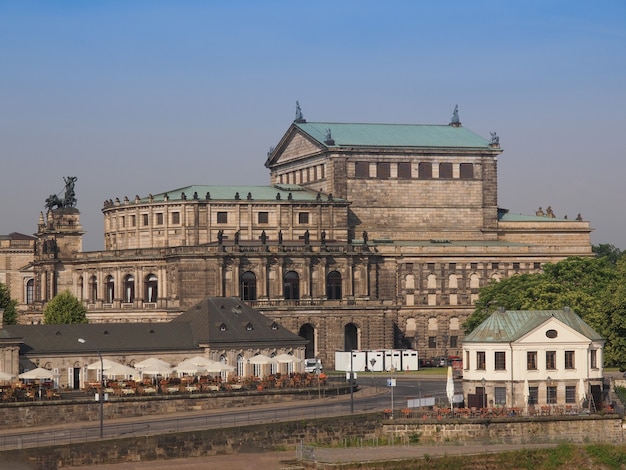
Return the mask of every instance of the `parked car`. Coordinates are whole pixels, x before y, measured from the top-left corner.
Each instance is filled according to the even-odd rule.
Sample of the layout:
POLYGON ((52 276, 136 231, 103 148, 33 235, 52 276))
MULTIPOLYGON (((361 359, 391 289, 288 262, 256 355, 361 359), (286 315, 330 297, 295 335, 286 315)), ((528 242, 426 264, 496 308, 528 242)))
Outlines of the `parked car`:
POLYGON ((319 370, 320 372, 323 368, 320 360, 316 358, 309 358, 304 360, 304 368, 305 372, 309 373, 313 373, 317 372, 319 366, 319 370))

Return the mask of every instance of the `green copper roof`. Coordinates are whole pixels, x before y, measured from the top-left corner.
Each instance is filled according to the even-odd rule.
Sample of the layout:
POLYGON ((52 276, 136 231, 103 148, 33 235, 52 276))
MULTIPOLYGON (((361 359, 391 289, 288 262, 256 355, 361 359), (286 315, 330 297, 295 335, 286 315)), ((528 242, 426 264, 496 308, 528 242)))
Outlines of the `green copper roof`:
MULTIPOLYGON (((192 185, 152 195, 153 201, 159 202, 163 201, 166 194, 169 200, 179 200, 183 199, 183 195, 188 200, 194 200, 194 193, 197 199, 202 200, 206 200, 209 194, 210 200, 221 201, 234 201, 238 192, 239 200, 246 201, 250 192, 251 200, 260 201, 277 201, 279 194, 282 201, 289 201, 290 195, 292 201, 299 202, 312 202, 317 200, 318 196, 317 192, 305 188, 299 185, 276 184, 268 186, 244 186, 196 185, 192 185)), ((325 194, 319 194, 321 202, 327 202, 330 198, 325 194)), ((149 197, 140 198, 140 203, 144 203, 149 202, 149 197)), ((342 199, 333 198, 332 200, 342 202, 342 199)))
POLYGON ((489 141, 465 128, 446 125, 418 125, 396 124, 366 124, 344 123, 314 122, 295 123, 296 126, 321 143, 330 147, 353 146, 385 147, 472 148, 491 149, 489 141), (334 144, 324 143, 327 139, 327 130, 330 130, 330 134, 334 144))
POLYGON ((603 338, 570 309, 565 308, 561 310, 544 310, 504 311, 496 311, 472 332, 464 338, 464 342, 482 343, 486 342, 497 343, 514 341, 536 328, 552 317, 557 319, 591 340, 602 340, 603 338))

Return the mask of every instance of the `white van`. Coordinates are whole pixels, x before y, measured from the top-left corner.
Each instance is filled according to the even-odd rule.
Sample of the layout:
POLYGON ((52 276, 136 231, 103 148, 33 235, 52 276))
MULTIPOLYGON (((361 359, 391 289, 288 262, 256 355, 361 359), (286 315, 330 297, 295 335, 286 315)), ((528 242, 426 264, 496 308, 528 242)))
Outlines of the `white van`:
POLYGON ((322 365, 320 360, 316 358, 308 358, 310 359, 305 359, 304 364, 304 368, 305 372, 310 373, 314 373, 317 371, 318 363, 320 372, 322 369, 322 365))

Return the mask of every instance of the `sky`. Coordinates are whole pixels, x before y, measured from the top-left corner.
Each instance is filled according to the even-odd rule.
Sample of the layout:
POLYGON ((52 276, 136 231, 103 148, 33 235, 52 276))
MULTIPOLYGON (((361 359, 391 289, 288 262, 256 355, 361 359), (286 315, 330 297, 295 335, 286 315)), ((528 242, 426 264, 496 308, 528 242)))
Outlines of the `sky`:
POLYGON ((269 171, 263 166, 270 147, 276 145, 294 119, 297 100, 307 121, 424 124, 448 124, 457 103, 462 125, 486 138, 496 131, 504 151, 498 160, 498 205, 515 213, 529 214, 551 205, 557 217, 582 215, 593 226, 592 244, 609 243, 626 250, 626 211, 624 207, 626 78, 626 3, 622 0, 416 1, 318 0, 314 2, 274 1, 54 0, 0 0, 0 235, 15 232, 34 234, 47 196, 64 193, 64 177, 77 176, 76 195, 85 233, 84 250, 103 250, 103 201, 110 199, 154 194, 193 184, 269 185, 269 171))

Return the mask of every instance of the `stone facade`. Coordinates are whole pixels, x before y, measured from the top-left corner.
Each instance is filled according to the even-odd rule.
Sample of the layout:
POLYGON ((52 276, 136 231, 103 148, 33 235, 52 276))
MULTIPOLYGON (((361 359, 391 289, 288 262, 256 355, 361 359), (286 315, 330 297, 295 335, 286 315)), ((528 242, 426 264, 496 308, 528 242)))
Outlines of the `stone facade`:
POLYGON ((27 309, 27 304, 32 303, 33 299, 32 295, 34 286, 32 268, 33 255, 36 238, 31 236, 18 233, 12 233, 5 236, 0 236, 0 282, 6 286, 10 294, 11 298, 18 301, 18 310, 23 311, 27 309))
POLYGON ((25 309, 20 322, 39 323, 46 303, 60 290, 68 289, 86 304, 90 322, 125 322, 166 321, 207 296, 239 296, 254 307, 309 340, 306 355, 320 357, 326 367, 333 368, 335 350, 362 349, 414 348, 424 357, 461 354, 462 322, 470 315, 480 287, 493 280, 519 273, 540 272, 543 264, 573 256, 592 256, 588 221, 511 215, 497 206, 497 157, 503 150, 461 127, 310 124, 293 123, 266 161, 271 185, 265 187, 195 186, 153 195, 104 201, 105 251, 82 253, 79 214, 75 209, 55 209, 40 218, 36 256, 33 262, 34 302, 25 309), (325 142, 318 129, 330 126, 334 140, 325 142), (410 137, 392 140, 396 134, 410 137))

